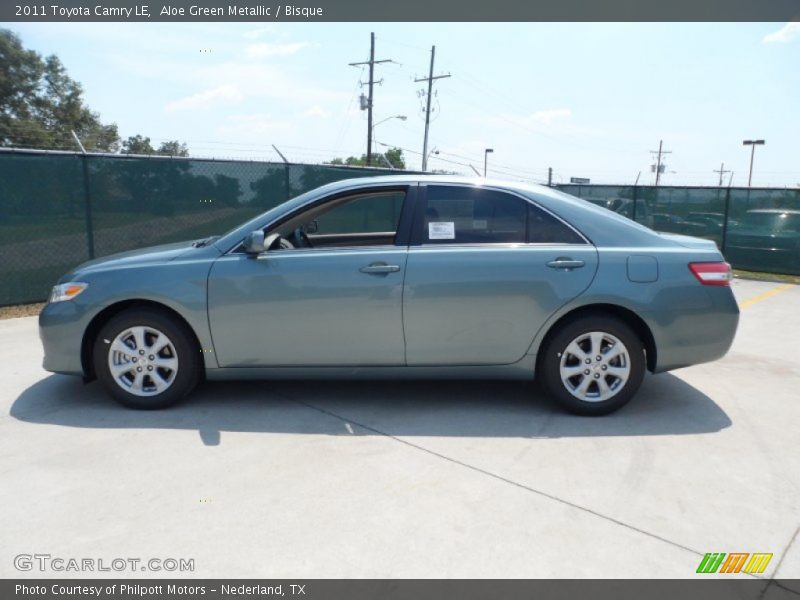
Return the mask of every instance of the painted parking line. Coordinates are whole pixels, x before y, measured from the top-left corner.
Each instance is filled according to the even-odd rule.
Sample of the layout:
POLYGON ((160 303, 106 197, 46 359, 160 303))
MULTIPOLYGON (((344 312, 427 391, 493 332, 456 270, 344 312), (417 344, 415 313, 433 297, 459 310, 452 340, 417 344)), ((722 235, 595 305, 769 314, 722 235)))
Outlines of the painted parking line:
POLYGON ((739 306, 740 310, 746 309, 759 302, 775 296, 790 289, 797 287, 795 284, 784 284, 766 291, 740 303, 739 306))

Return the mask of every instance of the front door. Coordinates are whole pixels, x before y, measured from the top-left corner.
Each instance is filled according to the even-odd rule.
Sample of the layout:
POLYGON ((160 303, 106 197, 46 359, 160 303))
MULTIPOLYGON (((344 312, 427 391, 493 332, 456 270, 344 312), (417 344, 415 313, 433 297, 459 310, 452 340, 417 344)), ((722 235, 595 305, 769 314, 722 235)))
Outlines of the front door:
POLYGON ((403 365, 405 360, 402 318, 402 293, 408 247, 395 245, 398 225, 406 193, 404 189, 363 191, 344 197, 340 195, 289 218, 265 233, 281 233, 283 247, 254 256, 235 252, 222 257, 214 264, 209 277, 208 300, 210 325, 219 364, 224 367, 299 366, 354 366, 403 365))

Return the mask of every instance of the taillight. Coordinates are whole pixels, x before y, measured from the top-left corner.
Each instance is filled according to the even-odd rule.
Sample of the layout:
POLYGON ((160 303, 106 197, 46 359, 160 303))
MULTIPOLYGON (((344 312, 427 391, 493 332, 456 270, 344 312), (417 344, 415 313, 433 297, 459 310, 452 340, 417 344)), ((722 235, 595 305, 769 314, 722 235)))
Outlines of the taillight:
POLYGON ((733 277, 731 265, 726 262, 697 262, 688 264, 689 269, 700 282, 702 285, 724 286, 728 286, 733 277))

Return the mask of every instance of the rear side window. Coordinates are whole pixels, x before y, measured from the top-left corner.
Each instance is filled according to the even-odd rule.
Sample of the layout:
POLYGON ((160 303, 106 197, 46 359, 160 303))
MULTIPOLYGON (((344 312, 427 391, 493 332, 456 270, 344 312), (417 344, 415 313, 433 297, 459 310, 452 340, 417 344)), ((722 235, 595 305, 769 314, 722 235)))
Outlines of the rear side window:
POLYGON ((461 186, 428 186, 427 190, 421 234, 422 244, 543 243, 583 243, 582 239, 571 229, 547 213, 521 198, 507 193, 475 187, 461 186))
POLYGON ((582 244, 587 243, 575 231, 548 213, 529 203, 528 218, 528 242, 533 243, 572 244, 582 244))

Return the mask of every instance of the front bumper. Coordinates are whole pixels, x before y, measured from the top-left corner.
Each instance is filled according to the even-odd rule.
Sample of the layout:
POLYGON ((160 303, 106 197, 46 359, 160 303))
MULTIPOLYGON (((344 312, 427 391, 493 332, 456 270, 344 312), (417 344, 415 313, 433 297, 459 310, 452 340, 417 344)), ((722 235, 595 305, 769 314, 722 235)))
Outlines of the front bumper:
POLYGON ((81 350, 84 331, 91 317, 82 305, 70 300, 53 304, 49 303, 44 307, 39 316, 39 334, 44 350, 43 368, 50 372, 74 375, 83 375, 84 371, 81 358, 81 350))

